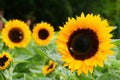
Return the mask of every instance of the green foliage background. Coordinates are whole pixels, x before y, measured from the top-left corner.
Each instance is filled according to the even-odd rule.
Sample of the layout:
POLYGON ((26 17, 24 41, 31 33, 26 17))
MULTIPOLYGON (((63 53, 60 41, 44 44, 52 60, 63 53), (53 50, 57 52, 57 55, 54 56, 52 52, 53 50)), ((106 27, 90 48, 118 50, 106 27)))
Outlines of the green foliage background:
POLYGON ((15 18, 25 20, 29 17, 34 18, 35 18, 34 24, 35 23, 43 21, 46 21, 50 23, 54 26, 55 30, 59 30, 58 26, 62 26, 64 24, 68 17, 75 17, 81 14, 81 12, 84 12, 86 14, 88 13, 99 14, 104 18, 109 20, 110 25, 118 26, 117 27, 117 28, 114 32, 114 38, 120 38, 120 4, 120 0, 0 0, 0 8, 3 8, 5 13, 5 15, 4 15, 6 19, 11 19, 15 18))
MULTIPOLYGON (((6 51, 10 53, 12 57, 12 61, 9 67, 5 70, 4 71, 0 70, 0 80, 120 80, 120 45, 120 40, 113 40, 112 43, 116 45, 112 50, 114 51, 114 55, 112 56, 108 56, 104 64, 104 67, 101 67, 97 66, 94 68, 94 72, 91 74, 86 75, 82 73, 82 74, 78 76, 77 73, 77 71, 73 72, 72 72, 68 69, 63 66, 63 62, 61 61, 61 57, 58 52, 55 46, 56 46, 55 42, 56 38, 54 37, 52 41, 49 45, 45 46, 40 46, 36 44, 35 44, 33 40, 31 40, 30 44, 25 48, 15 48, 12 50, 5 46, 0 37, 0 52, 6 51), (51 59, 56 62, 57 62, 57 66, 53 72, 47 75, 43 74, 42 69, 44 66, 48 64, 48 61, 51 59)), ((55 37, 57 35, 56 33, 55 37)))

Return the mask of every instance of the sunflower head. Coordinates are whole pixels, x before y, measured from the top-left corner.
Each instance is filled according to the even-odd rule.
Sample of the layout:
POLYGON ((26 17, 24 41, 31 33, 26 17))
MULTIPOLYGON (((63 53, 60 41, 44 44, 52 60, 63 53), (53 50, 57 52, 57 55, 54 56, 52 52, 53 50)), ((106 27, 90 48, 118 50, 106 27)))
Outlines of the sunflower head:
POLYGON ((8 21, 5 25, 5 26, 2 31, 1 34, 2 32, 2 37, 3 43, 4 41, 6 45, 11 49, 13 49, 15 47, 26 47, 30 40, 31 34, 30 36, 31 33, 29 29, 29 26, 25 23, 23 21, 17 20, 12 20, 8 21))
POLYGON ((9 65, 12 59, 10 55, 6 52, 2 52, 4 53, 0 54, 0 69, 2 70, 6 69, 9 65))
POLYGON ((43 67, 43 72, 44 74, 48 74, 52 72, 55 68, 57 64, 51 60, 50 59, 49 63, 50 64, 43 67))
POLYGON ((44 46, 50 43, 50 41, 52 38, 54 34, 54 30, 52 26, 49 24, 45 22, 40 23, 36 24, 34 28, 33 29, 32 38, 33 36, 34 41, 38 44, 42 46, 44 46))
POLYGON ((59 33, 59 35, 57 41, 57 47, 60 52, 60 53, 62 56, 62 60, 65 61, 64 67, 65 66, 69 66, 67 67, 73 71, 78 70, 78 75, 80 75, 83 71, 86 74, 88 74, 88 72, 91 72, 92 74, 94 66, 98 65, 102 67, 103 66, 103 62, 106 58, 107 55, 110 55, 114 53, 110 50, 113 46, 114 45, 110 43, 111 41, 111 39, 109 39, 113 36, 109 33, 111 32, 113 28, 109 26, 107 20, 101 20, 100 16, 98 15, 93 16, 93 14, 89 14, 85 17, 83 13, 82 13, 80 17, 77 17, 77 19, 72 18, 72 19, 69 18, 67 23, 63 27, 59 28, 62 30, 59 33))

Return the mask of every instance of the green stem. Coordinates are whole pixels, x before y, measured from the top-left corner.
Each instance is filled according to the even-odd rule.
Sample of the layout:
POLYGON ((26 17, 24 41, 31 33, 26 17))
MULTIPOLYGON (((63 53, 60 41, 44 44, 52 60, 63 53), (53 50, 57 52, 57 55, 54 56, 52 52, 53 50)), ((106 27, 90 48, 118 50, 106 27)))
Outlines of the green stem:
MULTIPOLYGON (((11 65, 9 69, 9 76, 8 80, 13 80, 13 73, 14 69, 17 64, 13 58, 11 64, 11 65)), ((14 51, 13 50, 9 50, 9 51, 12 57, 14 55, 14 51)))
MULTIPOLYGON (((13 60, 11 63, 11 65, 9 69, 9 76, 8 80, 13 80, 13 72, 15 65, 13 60)), ((11 55, 12 57, 13 55, 13 50, 9 50, 9 52, 11 55)))
POLYGON ((2 71, 0 71, 0 75, 2 80, 6 80, 6 79, 2 71))
POLYGON ((13 77, 13 72, 14 68, 12 65, 9 69, 9 76, 8 80, 13 80, 12 75, 13 77))

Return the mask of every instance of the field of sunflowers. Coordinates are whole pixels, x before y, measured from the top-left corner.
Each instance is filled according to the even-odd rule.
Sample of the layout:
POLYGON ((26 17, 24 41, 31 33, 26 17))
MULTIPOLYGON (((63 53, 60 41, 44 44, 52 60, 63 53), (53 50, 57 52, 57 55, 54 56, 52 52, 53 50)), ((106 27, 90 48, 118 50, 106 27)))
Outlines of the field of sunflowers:
POLYGON ((120 40, 118 39, 112 39, 113 34, 111 34, 112 31, 116 29, 116 27, 112 26, 110 26, 108 21, 106 20, 108 19, 101 19, 100 15, 89 14, 85 15, 84 13, 81 13, 81 15, 76 17, 77 18, 70 18, 65 22, 64 26, 60 26, 60 31, 54 31, 53 25, 52 27, 50 23, 44 22, 36 23, 32 31, 30 30, 28 25, 25 22, 18 19, 14 19, 6 21, 3 17, 2 19, 4 22, 4 27, 0 33, 0 80, 120 80, 120 53, 119 55, 120 47, 120 40))

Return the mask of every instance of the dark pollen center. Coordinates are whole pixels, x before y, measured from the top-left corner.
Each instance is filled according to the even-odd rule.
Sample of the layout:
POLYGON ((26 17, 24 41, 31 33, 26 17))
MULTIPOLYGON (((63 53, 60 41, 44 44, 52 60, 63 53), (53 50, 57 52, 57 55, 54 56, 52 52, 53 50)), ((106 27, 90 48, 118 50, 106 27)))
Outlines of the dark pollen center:
POLYGON ((47 38, 49 35, 48 31, 45 29, 41 29, 38 33, 39 38, 43 40, 47 38))
POLYGON ((23 37, 23 33, 20 29, 16 28, 12 28, 14 29, 11 29, 8 36, 9 36, 10 40, 16 43, 21 42, 19 41, 23 41, 22 40, 24 36, 23 37))
POLYGON ((6 63, 8 59, 6 56, 2 56, 4 57, 0 58, 0 66, 4 67, 3 66, 5 65, 5 61, 6 63))
POLYGON ((84 54, 84 53, 87 53, 87 51, 89 50, 90 47, 90 43, 91 43, 90 38, 87 35, 81 34, 81 35, 76 35, 74 38, 73 41, 72 40, 71 47, 69 48, 74 49, 72 51, 77 53, 83 53, 84 54), (74 51, 73 51, 74 50, 74 51))
POLYGON ((98 50, 98 47, 99 43, 96 33, 92 30, 88 29, 84 29, 80 30, 80 29, 72 33, 68 41, 67 45, 71 55, 76 59, 79 60, 84 60, 90 58, 95 55, 98 50))
POLYGON ((53 68, 53 62, 48 68, 48 70, 53 68))

